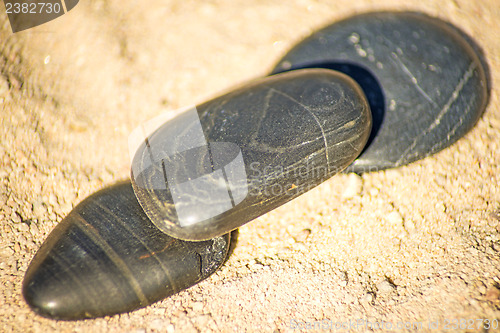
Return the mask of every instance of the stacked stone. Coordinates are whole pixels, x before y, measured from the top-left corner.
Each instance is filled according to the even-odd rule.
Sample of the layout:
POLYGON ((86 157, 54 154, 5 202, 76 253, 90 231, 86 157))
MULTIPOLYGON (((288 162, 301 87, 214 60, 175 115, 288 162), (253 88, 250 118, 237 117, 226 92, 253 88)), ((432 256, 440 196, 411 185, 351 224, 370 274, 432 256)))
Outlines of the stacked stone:
POLYGON ((458 30, 446 23, 421 14, 381 12, 356 16, 334 24, 315 33, 292 49, 278 64, 271 75, 187 111, 167 122, 145 137, 133 159, 131 181, 114 185, 91 196, 76 207, 49 236, 34 258, 26 274, 23 291, 26 300, 37 313, 50 318, 72 320, 117 314, 143 307, 189 287, 214 273, 227 259, 231 231, 304 193, 341 171, 361 173, 402 166, 433 154, 451 145, 474 126, 486 106, 488 89, 484 69, 474 49, 458 30))

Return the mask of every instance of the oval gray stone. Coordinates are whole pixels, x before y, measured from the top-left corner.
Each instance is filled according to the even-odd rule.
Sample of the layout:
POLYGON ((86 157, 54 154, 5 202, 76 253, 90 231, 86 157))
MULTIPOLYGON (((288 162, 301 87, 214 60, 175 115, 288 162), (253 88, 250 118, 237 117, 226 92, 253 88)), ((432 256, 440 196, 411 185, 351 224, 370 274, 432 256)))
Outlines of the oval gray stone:
POLYGON ((226 233, 287 202, 321 183, 349 165, 362 151, 371 130, 371 113, 366 99, 361 89, 352 79, 341 73, 323 69, 310 69, 291 72, 262 79, 198 106, 164 124, 146 139, 135 155, 132 165, 132 182, 137 198, 146 213, 159 229, 176 238, 191 240, 204 240, 226 233))
POLYGON ((369 101, 373 115, 373 129, 366 148, 361 155, 347 170, 359 173, 401 166, 433 154, 454 143, 473 127, 482 113, 487 103, 487 83, 483 67, 474 50, 458 32, 445 22, 417 13, 376 12, 355 16, 329 26, 311 35, 286 54, 272 72, 276 73, 301 68, 327 68, 340 71, 354 78, 363 89, 369 101))
POLYGON ((222 265, 228 253, 230 239, 229 234, 202 242, 188 242, 175 239, 161 232, 150 222, 137 201, 130 182, 124 182, 95 193, 77 206, 52 232, 37 253, 28 268, 23 285, 24 298, 34 311, 43 316, 55 319, 72 320, 106 316, 130 311, 146 306, 191 286, 208 277, 222 265))

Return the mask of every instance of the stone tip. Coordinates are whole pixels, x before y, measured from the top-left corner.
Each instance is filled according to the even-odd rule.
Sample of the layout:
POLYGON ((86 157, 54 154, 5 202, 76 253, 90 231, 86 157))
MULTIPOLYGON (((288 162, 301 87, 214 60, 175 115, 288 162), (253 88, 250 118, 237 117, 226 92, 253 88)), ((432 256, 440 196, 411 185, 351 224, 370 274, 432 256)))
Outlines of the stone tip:
POLYGON ((34 312, 44 317, 52 319, 65 320, 78 319, 73 315, 70 314, 74 307, 63 301, 61 295, 61 291, 47 276, 45 269, 38 269, 33 272, 33 270, 29 270, 23 284, 22 293, 25 300, 34 312))

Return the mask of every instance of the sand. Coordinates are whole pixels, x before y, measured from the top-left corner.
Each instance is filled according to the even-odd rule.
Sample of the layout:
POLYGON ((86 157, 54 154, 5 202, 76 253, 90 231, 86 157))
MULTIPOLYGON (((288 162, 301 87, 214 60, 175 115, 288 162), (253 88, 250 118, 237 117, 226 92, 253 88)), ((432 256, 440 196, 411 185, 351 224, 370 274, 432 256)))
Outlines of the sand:
POLYGON ((174 332, 249 331, 288 332, 298 328, 367 330, 369 325, 437 332, 452 328, 480 327, 479 319, 500 319, 500 121, 498 87, 500 68, 500 8, 496 0, 422 0, 403 3, 395 0, 325 1, 225 0, 204 2, 172 0, 132 1, 93 1, 81 1, 70 13, 41 26, 13 35, 3 10, 0 16, 0 38, 2 45, 0 61, 0 222, 0 332, 174 332), (59 322, 34 315, 20 295, 23 276, 32 257, 56 224, 89 194, 129 176, 128 134, 136 125, 166 111, 202 102, 250 79, 266 75, 289 48, 315 30, 351 15, 378 10, 415 10, 451 22, 470 36, 481 48, 489 69, 490 99, 484 114, 473 130, 455 144, 437 154, 404 167, 361 175, 337 175, 308 193, 240 228, 237 243, 227 263, 213 276, 191 288, 142 310, 111 317, 75 322, 59 322))

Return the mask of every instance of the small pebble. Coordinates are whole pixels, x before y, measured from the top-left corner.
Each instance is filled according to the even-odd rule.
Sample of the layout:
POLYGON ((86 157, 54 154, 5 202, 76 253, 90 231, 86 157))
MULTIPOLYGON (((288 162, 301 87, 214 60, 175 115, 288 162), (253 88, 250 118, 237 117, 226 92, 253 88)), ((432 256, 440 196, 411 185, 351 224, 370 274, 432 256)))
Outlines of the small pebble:
POLYGON ((38 200, 33 203, 33 214, 39 219, 44 217, 44 216, 47 212, 45 205, 44 205, 42 200, 38 200))
POLYGON ((4 247, 0 249, 0 258, 7 258, 13 255, 14 255, 15 252, 9 247, 4 247))
POLYGON ((203 302, 194 302, 192 305, 192 307, 193 311, 198 313, 203 311, 204 306, 203 302))
POLYGON ((403 223, 403 219, 399 212, 395 211, 393 211, 386 216, 388 222, 394 225, 400 225, 403 223))
POLYGON ((410 219, 405 219, 404 222, 404 227, 407 232, 411 235, 415 233, 416 229, 415 223, 410 219))
POLYGON ((343 287, 346 287, 349 281, 347 272, 342 272, 341 275, 339 285, 343 287))
POLYGON ((390 282, 386 280, 384 280, 377 284, 377 289, 380 294, 387 294, 395 290, 396 288, 396 286, 390 282))
POLYGON ((297 242, 303 243, 307 241, 308 238, 311 233, 311 229, 307 229, 309 228, 305 229, 304 229, 298 233, 294 236, 294 240, 297 242))
POLYGON ((500 288, 496 287, 498 286, 492 285, 494 286, 490 286, 486 292, 485 298, 489 301, 495 303, 500 301, 500 288))
POLYGON ((9 91, 9 85, 7 81, 3 75, 0 75, 0 96, 5 96, 9 91))
POLYGON ((368 303, 372 303, 374 299, 374 296, 372 292, 365 294, 364 296, 360 298, 360 303, 364 304, 368 303))
POLYGON ((54 206, 56 206, 58 202, 57 201, 57 197, 53 194, 51 193, 49 196, 48 201, 49 205, 54 206))
POLYGON ((442 212, 442 213, 446 212, 446 208, 444 204, 441 202, 437 202, 435 205, 435 210, 438 212, 442 212))
POLYGON ((29 228, 28 224, 24 223, 17 223, 15 226, 17 230, 24 233, 24 232, 28 232, 29 230, 29 228))
POLYGON ((492 246, 493 250, 497 252, 500 252, 500 243, 493 243, 492 246))
POLYGON ((496 221, 496 222, 500 222, 500 209, 498 210, 496 210, 490 213, 490 217, 496 221))
POLYGON ((350 173, 348 177, 348 183, 346 189, 343 191, 342 196, 343 199, 350 199, 360 195, 363 187, 362 178, 358 175, 354 173, 350 173))
POLYGON ((20 216, 15 212, 14 211, 11 215, 11 218, 12 222, 16 223, 20 223, 22 221, 20 216))
POLYGON ((159 319, 154 319, 148 323, 149 328, 155 330, 159 331, 163 331, 165 329, 166 319, 161 319, 157 318, 159 319))

